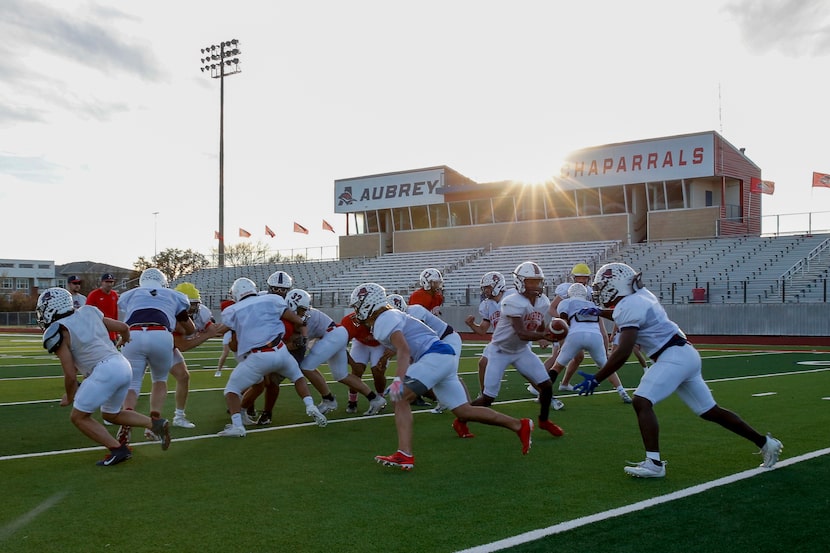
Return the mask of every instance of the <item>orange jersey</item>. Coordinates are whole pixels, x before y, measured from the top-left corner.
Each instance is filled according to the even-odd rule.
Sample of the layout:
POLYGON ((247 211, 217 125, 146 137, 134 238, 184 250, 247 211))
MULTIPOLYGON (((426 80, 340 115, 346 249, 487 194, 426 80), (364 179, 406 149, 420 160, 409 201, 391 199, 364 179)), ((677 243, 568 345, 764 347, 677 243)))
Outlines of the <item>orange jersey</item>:
POLYGON ((434 308, 439 307, 443 304, 444 298, 442 293, 438 292, 433 293, 419 288, 412 293, 408 301, 409 305, 421 305, 431 312, 434 308))
POLYGON ((339 325, 346 328, 349 336, 349 340, 356 340, 370 347, 375 347, 381 344, 376 340, 375 340, 370 331, 366 326, 358 323, 355 318, 355 313, 350 313, 343 317, 339 325))

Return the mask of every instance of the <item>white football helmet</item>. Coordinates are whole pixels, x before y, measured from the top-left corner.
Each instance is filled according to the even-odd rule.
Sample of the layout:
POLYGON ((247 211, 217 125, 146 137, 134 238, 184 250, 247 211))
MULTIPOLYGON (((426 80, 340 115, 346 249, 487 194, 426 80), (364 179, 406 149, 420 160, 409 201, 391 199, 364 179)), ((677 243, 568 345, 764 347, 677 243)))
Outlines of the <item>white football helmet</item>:
POLYGON ((587 299, 589 294, 586 286, 580 283, 575 283, 570 285, 567 291, 568 298, 576 298, 587 299))
POLYGON ((399 294, 391 294, 386 298, 391 306, 401 311, 406 312, 408 307, 406 302, 404 298, 399 294))
POLYGON ((267 280, 267 284, 269 287, 269 292, 281 295, 281 296, 285 297, 288 290, 290 290, 293 286, 293 278, 287 273, 283 271, 276 271, 269 276, 267 280))
POLYGON ((420 275, 420 284, 423 289, 428 291, 430 290, 439 291, 443 289, 443 278, 440 271, 434 268, 427 268, 422 271, 420 275))
POLYGON ((488 298, 492 298, 497 296, 504 292, 506 285, 504 277, 500 272, 494 271, 490 271, 483 275, 480 282, 480 286, 483 294, 488 298), (485 289, 488 287, 490 287, 489 296, 485 289))
POLYGON ((143 288, 168 288, 168 281, 165 275, 157 268, 146 268, 141 274, 139 280, 139 286, 143 288))
POLYGON ((38 325, 44 330, 53 322, 74 313, 74 305, 71 293, 67 290, 63 288, 53 287, 42 292, 39 296, 36 305, 36 314, 38 325))
POLYGON ((306 311, 311 308, 311 297, 307 291, 300 289, 293 289, 286 295, 286 301, 289 309, 298 315, 303 316, 297 310, 301 308, 306 311))
POLYGON ((367 321, 377 310, 388 305, 387 296, 384 288, 378 284, 372 283, 365 283, 355 288, 351 294, 350 298, 349 307, 353 308, 356 314, 356 318, 361 322, 367 321))
POLYGON ((258 290, 256 284, 250 279, 243 277, 236 279, 233 283, 230 290, 231 296, 235 302, 239 302, 243 298, 253 295, 257 295, 258 290))
POLYGON ((624 297, 632 294, 642 287, 641 274, 625 263, 609 263, 600 267, 594 278, 595 301, 603 307, 611 307, 624 297))
POLYGON ((513 273, 514 285, 518 293, 526 295, 533 295, 540 296, 543 291, 545 278, 542 270, 536 262, 526 261, 517 266, 513 273), (528 289, 526 285, 526 279, 540 279, 538 286, 528 289))

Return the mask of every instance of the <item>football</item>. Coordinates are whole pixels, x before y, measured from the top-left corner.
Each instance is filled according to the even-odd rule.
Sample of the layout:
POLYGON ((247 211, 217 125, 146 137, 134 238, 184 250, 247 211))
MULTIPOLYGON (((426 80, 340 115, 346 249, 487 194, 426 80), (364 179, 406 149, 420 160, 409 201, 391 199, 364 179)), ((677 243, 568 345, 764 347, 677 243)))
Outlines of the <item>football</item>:
POLYGON ((548 329, 553 336, 557 340, 563 340, 567 335, 569 330, 569 326, 567 322, 561 318, 555 317, 550 320, 548 325, 548 329))

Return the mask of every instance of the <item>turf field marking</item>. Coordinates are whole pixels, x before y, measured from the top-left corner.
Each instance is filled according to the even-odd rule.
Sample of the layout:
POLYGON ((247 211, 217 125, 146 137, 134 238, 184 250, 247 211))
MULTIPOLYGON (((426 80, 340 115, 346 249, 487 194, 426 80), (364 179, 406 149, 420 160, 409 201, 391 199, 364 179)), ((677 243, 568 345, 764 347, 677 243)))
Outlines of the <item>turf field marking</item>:
POLYGON ((41 514, 55 505, 64 498, 67 492, 60 492, 51 496, 29 511, 3 527, 0 527, 0 541, 4 541, 20 528, 32 522, 41 514))
POLYGON ((774 469, 754 468, 681 490, 621 507, 567 521, 545 528, 526 532, 512 537, 462 550, 456 553, 488 553, 513 547, 553 535, 598 522, 643 510, 651 507, 692 496, 709 490, 760 475, 770 470, 774 470, 819 457, 830 454, 830 447, 808 453, 778 462, 774 469))

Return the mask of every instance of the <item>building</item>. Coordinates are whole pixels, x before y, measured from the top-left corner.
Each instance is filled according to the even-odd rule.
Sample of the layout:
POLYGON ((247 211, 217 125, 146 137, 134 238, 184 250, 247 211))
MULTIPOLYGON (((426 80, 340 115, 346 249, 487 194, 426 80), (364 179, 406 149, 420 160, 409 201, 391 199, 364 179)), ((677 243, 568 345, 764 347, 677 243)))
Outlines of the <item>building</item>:
POLYGON ((695 133, 592 147, 570 153, 558 169, 559 174, 540 186, 511 181, 479 183, 446 166, 440 166, 335 180, 335 212, 347 214, 347 234, 340 237, 340 258, 374 256, 386 253, 476 247, 605 240, 621 240, 626 244, 664 239, 697 238, 737 235, 759 236, 761 231, 761 194, 750 193, 751 179, 761 179, 761 169, 715 131, 695 133))

